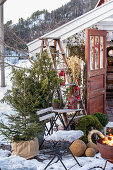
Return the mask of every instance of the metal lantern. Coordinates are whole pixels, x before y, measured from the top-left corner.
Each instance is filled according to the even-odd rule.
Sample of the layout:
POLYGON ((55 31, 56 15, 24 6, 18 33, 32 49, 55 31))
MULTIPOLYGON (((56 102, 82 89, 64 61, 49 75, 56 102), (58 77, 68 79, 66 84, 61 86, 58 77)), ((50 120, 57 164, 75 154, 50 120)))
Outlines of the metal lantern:
POLYGON ((66 80, 65 76, 65 73, 62 69, 61 72, 59 74, 59 79, 60 77, 62 81, 61 85, 65 85, 66 80))
POLYGON ((77 100, 80 100, 80 88, 78 86, 74 86, 73 89, 73 94, 77 100))

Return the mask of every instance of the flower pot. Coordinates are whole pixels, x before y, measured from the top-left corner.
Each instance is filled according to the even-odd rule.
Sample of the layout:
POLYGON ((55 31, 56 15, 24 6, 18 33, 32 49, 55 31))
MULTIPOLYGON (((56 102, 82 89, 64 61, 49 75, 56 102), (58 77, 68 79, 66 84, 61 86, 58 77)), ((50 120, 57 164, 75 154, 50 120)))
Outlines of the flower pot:
POLYGON ((111 66, 112 66, 112 62, 108 62, 108 65, 111 66))
POLYGON ((54 109, 60 109, 61 108, 60 103, 54 102, 53 101, 52 106, 54 109))
POLYGON ((11 143, 12 149, 12 154, 15 155, 20 156, 26 159, 29 159, 34 157, 38 154, 39 148, 38 140, 39 139, 35 138, 32 140, 28 141, 14 142, 11 143))

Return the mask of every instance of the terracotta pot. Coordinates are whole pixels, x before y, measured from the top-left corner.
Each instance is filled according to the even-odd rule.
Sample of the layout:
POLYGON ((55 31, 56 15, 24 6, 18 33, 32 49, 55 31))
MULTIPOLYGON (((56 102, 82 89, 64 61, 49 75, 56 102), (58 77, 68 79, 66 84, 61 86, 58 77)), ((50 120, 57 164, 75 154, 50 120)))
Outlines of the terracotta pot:
POLYGON ((38 139, 36 138, 33 139, 35 140, 25 141, 17 142, 13 142, 11 143, 12 149, 12 154, 15 155, 23 157, 23 158, 28 159, 35 157, 38 153, 39 149, 38 139))

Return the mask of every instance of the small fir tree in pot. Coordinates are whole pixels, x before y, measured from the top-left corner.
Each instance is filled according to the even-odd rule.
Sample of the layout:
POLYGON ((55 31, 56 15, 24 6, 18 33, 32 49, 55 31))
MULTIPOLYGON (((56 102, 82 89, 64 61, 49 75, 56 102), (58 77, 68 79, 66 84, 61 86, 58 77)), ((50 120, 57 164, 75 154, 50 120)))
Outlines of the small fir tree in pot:
MULTIPOLYGON (((55 85, 60 83, 59 79, 57 78, 57 74, 55 70, 52 69, 52 64, 48 56, 44 54, 43 56, 38 59, 38 61, 35 61, 30 69, 18 69, 20 70, 13 69, 12 83, 12 90, 8 90, 3 99, 2 98, 2 102, 6 102, 16 111, 16 115, 5 115, 8 119, 8 125, 4 124, 3 120, 0 123, 0 131, 6 138, 10 139, 13 144, 12 147, 17 144, 23 145, 23 149, 19 150, 23 151, 25 144, 24 142, 31 144, 31 149, 35 152, 30 155, 29 153, 26 157, 24 153, 18 153, 16 154, 26 158, 30 158, 36 156, 38 151, 38 144, 36 136, 40 135, 39 134, 42 130, 42 126, 39 121, 38 117, 36 114, 37 109, 43 107, 41 108, 47 107, 50 105, 51 97, 52 96, 55 85), (35 145, 34 148, 32 147, 34 142, 35 145), (53 80, 52 78, 53 75, 53 80)), ((15 150, 14 148, 11 149, 15 150)))
POLYGON ((36 103, 34 98, 33 98, 32 94, 29 90, 31 85, 28 83, 32 81, 32 89, 35 84, 33 86, 33 82, 28 75, 28 78, 25 74, 25 70, 17 70, 13 69, 13 78, 12 76, 13 85, 12 90, 8 90, 5 96, 2 100, 3 101, 8 103, 16 112, 16 114, 14 115, 5 115, 8 119, 8 125, 4 124, 4 123, 2 120, 0 123, 0 130, 3 135, 7 138, 11 140, 11 142, 13 153, 14 154, 21 156, 27 159, 28 159, 37 155, 38 151, 38 139, 36 138, 42 130, 42 126, 39 122, 38 117, 36 114, 36 106, 35 108, 36 103), (30 109, 31 104, 29 104, 33 102, 32 106, 30 109), (30 153, 29 151, 28 147, 29 149, 30 147, 30 153), (18 150, 17 148, 18 146, 18 150))

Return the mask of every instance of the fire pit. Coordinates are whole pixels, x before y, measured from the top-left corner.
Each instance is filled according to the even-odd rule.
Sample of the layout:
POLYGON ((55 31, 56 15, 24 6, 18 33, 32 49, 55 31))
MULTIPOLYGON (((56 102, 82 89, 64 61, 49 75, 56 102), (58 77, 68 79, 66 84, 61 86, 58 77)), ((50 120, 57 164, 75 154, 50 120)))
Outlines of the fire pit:
MULTIPOLYGON (((111 160, 109 161, 113 163, 113 145, 111 146, 105 143, 103 143, 103 140, 105 139, 101 139, 101 138, 97 140, 97 146, 99 150, 99 152, 100 152, 102 157, 108 160, 111 160)), ((105 138, 106 138, 106 137, 105 136, 105 138)))
POLYGON ((109 134, 110 132, 109 136, 105 136, 100 132, 97 130, 92 130, 88 135, 88 141, 92 142, 92 135, 96 133, 97 134, 101 137, 101 138, 97 140, 97 146, 100 153, 102 157, 108 160, 113 163, 113 135, 111 133, 111 129, 109 129, 109 134))

